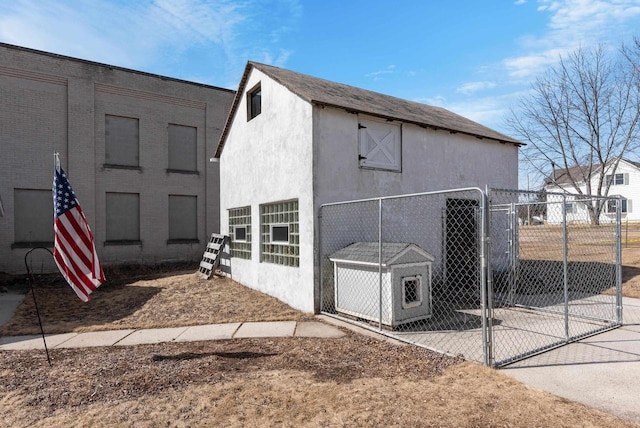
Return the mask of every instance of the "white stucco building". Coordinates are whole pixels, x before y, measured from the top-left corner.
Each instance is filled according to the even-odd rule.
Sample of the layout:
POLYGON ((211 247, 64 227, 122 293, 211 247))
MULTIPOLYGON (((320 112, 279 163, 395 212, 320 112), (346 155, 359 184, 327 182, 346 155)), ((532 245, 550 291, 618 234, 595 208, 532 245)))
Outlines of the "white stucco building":
POLYGON ((215 155, 220 159, 220 221, 222 233, 230 235, 232 241, 231 276, 242 284, 274 296, 296 308, 310 312, 318 309, 318 272, 316 256, 318 237, 317 209, 324 203, 371 197, 467 187, 518 188, 518 141, 446 110, 324 80, 266 65, 250 62, 244 72, 215 155))
MULTIPOLYGON (((640 221, 640 212, 634 206, 634 201, 640 200, 640 163, 625 159, 620 159, 614 158, 603 167, 595 164, 592 168, 578 166, 572 168, 555 170, 552 177, 546 179, 545 188, 547 192, 566 193, 565 199, 566 207, 566 218, 569 223, 586 223, 590 222, 588 210, 582 197, 584 195, 599 193, 603 196, 620 197, 621 203, 621 217, 623 221, 640 221), (598 185, 602 180, 602 190, 598 192, 598 185), (604 172, 604 180, 600 179, 604 172), (588 189, 587 182, 591 182, 588 189)), ((560 223, 562 219, 562 196, 548 195, 547 220, 550 223, 560 223)), ((599 218, 600 222, 615 221, 616 207, 615 201, 611 200, 606 202, 602 208, 599 218)))

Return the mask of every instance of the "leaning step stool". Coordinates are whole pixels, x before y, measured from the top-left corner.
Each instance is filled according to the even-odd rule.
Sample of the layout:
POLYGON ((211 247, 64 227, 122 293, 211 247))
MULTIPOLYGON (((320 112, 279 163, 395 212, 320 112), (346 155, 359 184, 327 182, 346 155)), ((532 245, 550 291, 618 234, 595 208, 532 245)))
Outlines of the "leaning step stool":
POLYGON ((220 256, 229 238, 230 237, 224 235, 213 233, 210 238, 205 250, 202 261, 200 262, 199 269, 200 277, 204 279, 209 279, 212 274, 218 267, 220 263, 220 256))

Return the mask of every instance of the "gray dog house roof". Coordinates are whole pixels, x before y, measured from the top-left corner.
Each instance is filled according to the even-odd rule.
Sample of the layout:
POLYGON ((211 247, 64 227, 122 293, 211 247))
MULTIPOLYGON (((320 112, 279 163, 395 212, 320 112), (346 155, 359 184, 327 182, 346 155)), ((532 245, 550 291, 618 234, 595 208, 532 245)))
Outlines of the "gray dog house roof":
MULTIPOLYGON (((434 257, 415 244, 409 243, 387 243, 382 243, 382 267, 387 267, 395 264, 406 263, 432 262, 434 257)), ((379 242, 356 242, 332 254, 329 258, 332 262, 363 265, 371 265, 378 266, 379 260, 379 242)))

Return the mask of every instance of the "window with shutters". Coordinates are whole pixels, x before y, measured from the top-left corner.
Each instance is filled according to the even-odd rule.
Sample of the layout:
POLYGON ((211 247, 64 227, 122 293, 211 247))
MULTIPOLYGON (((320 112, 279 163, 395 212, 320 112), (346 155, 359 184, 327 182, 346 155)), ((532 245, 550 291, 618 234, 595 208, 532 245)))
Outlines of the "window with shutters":
POLYGON ((610 174, 605 176, 605 181, 607 185, 615 186, 616 185, 628 185, 629 183, 629 178, 627 173, 617 173, 612 175, 610 174))
POLYGON ((181 173, 197 173, 197 128, 195 127, 172 124, 168 124, 168 145, 169 151, 168 168, 168 172, 181 173))
POLYGON ((53 225, 53 202, 51 190, 19 189, 14 189, 14 243, 11 247, 18 248, 23 247, 46 246, 52 245, 54 240, 53 225))
POLYGON ((358 130, 359 142, 359 167, 366 168, 401 172, 401 126, 396 123, 388 121, 359 118, 358 130))
MULTIPOLYGON (((621 205, 621 213, 627 213, 631 212, 631 200, 625 199, 626 198, 621 198, 620 200, 619 198, 621 205)), ((606 212, 610 214, 614 214, 616 213, 617 201, 619 200, 609 200, 608 199, 607 204, 606 212)))
POLYGON ((105 166, 139 169, 139 119, 135 118, 105 115, 105 166))
POLYGON ((197 217, 197 196, 185 195, 169 195, 169 238, 167 243, 171 244, 186 243, 195 243, 199 242, 198 238, 197 217))
POLYGON ((107 192, 106 197, 106 245, 131 245, 140 244, 140 214, 139 193, 123 193, 107 192))

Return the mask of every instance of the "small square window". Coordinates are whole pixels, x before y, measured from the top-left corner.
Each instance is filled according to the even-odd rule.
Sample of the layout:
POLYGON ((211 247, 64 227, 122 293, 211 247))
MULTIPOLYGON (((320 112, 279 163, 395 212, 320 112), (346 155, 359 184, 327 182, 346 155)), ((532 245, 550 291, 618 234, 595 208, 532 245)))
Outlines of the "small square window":
POLYGON ((234 241, 239 242, 246 242, 247 234, 247 230, 246 226, 236 226, 234 229, 234 241))
POLYGON ((284 243, 289 244, 289 224, 272 224, 270 230, 270 243, 284 243))
POLYGON ((422 302, 421 276, 415 276, 402 278, 402 307, 407 308, 419 306, 422 302))
POLYGON ((565 203, 566 214, 575 214, 576 212, 576 207, 575 203, 571 202, 566 202, 568 203, 565 203))
POLYGON ((247 99, 247 104, 248 112, 247 110, 248 121, 252 119, 261 114, 261 87, 259 83, 258 85, 248 92, 247 99))

